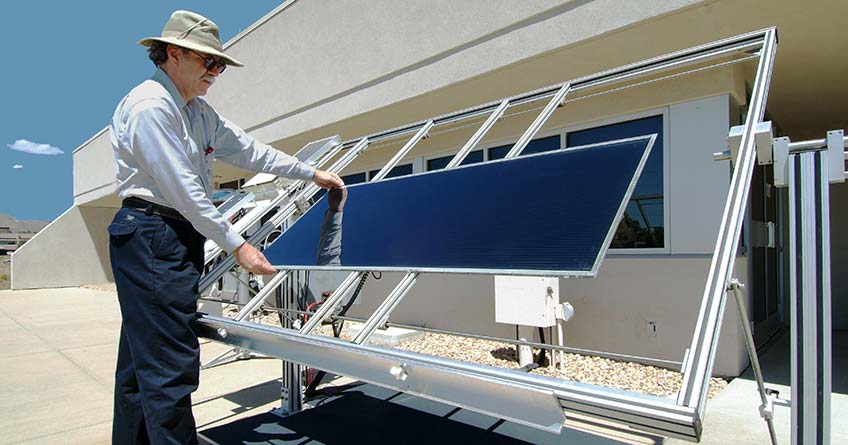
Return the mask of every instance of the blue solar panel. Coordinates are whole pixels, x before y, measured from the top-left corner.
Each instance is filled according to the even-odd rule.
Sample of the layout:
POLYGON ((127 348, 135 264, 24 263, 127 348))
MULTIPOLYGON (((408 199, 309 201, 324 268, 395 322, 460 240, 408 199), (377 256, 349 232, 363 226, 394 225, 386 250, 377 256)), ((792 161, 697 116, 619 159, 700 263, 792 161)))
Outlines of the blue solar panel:
POLYGON ((316 266, 322 227, 326 223, 327 201, 324 197, 264 252, 270 262, 279 268, 314 269, 426 271, 560 275, 594 275, 652 145, 654 136, 630 139, 430 172, 370 183, 350 185, 343 215, 340 265, 316 266))

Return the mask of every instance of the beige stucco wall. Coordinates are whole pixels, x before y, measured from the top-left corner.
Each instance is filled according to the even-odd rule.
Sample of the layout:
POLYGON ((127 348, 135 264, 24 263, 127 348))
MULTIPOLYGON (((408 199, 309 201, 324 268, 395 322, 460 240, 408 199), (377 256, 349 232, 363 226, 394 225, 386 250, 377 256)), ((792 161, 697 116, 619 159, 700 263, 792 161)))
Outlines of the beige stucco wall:
MULTIPOLYGON (((686 350, 690 346, 710 263, 709 256, 662 256, 634 259, 619 256, 605 260, 598 279, 560 279, 560 298, 574 307, 576 316, 566 324, 565 337, 567 346, 682 362, 686 350), (657 336, 648 336, 647 321, 654 321, 657 325, 657 336)), ((494 280, 492 276, 441 274, 425 274, 420 276, 415 286, 391 315, 391 322, 486 335, 515 338, 515 325, 495 323, 494 280)), ((734 306, 728 305, 722 327, 714 374, 736 376, 748 363, 734 306)), ((370 278, 363 289, 360 303, 353 306, 349 313, 354 316, 368 317, 397 284, 402 275, 385 273, 380 281, 370 278)), ((745 257, 738 257, 736 263, 737 276, 746 276, 747 262, 745 257)))
POLYGON ((108 130, 105 129, 95 135, 73 152, 73 167, 74 205, 83 205, 115 193, 116 189, 115 168, 115 163, 108 130))
POLYGON ((20 289, 75 286, 88 283, 102 283, 114 280, 108 261, 108 234, 106 229, 115 212, 113 208, 97 207, 78 207, 74 206, 59 217, 16 252, 12 255, 12 289, 20 289))

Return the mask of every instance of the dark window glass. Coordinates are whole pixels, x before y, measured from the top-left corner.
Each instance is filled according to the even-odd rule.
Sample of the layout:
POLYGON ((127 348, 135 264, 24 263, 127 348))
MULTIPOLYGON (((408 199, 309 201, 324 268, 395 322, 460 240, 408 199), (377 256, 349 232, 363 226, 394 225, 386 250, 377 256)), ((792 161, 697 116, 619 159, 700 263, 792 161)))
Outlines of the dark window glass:
MULTIPOLYGON (((413 168, 412 164, 406 164, 402 165, 398 165, 391 169, 385 178, 390 178, 402 176, 409 175, 413 173, 413 168)), ((377 169, 369 172, 369 180, 375 176, 381 169, 377 169)))
POLYGON ((663 186, 663 119, 661 115, 568 133, 566 141, 569 147, 584 145, 637 136, 657 134, 657 138, 627 208, 624 216, 611 245, 612 248, 664 248, 664 209, 663 186))
MULTIPOLYGON (((524 149, 521 154, 522 155, 544 152, 559 149, 560 147, 560 138, 559 134, 554 136, 551 136, 532 140, 524 149)), ((503 159, 514 144, 511 144, 489 148, 489 160, 503 159)))
MULTIPOLYGON (((427 171, 439 170, 445 168, 449 163, 453 159, 454 155, 441 157, 427 160, 427 171)), ((483 161, 483 150, 475 150, 477 151, 470 152, 460 164, 461 165, 468 165, 481 162, 483 161)))
POLYGON ((349 175, 341 176, 342 180, 344 181, 346 185, 350 185, 365 182, 367 181, 365 172, 360 173, 352 174, 349 175))

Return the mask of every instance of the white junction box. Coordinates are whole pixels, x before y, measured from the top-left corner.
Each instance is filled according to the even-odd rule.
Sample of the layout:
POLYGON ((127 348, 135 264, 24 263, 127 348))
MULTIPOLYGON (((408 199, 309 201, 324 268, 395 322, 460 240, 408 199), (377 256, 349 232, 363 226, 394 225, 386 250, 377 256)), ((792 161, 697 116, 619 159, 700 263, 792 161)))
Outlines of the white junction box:
POLYGON ((507 276, 495 275, 496 322, 528 326, 547 327, 556 325, 555 309, 559 302, 559 279, 555 277, 523 276, 507 276))

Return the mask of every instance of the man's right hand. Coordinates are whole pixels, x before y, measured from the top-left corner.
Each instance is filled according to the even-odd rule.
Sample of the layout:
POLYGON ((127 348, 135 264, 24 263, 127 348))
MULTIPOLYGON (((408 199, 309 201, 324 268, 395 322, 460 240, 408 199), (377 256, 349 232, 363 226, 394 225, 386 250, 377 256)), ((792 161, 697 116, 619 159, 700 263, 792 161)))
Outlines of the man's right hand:
POLYGON ((264 275, 276 273, 277 271, 268 261, 264 255, 258 249, 246 242, 232 252, 238 264, 249 272, 258 275, 264 275))
POLYGON ((344 182, 337 174, 326 171, 316 169, 313 175, 312 180, 315 184, 322 188, 327 189, 339 188, 344 186, 344 182))

